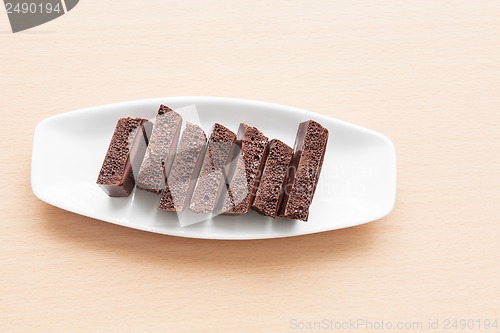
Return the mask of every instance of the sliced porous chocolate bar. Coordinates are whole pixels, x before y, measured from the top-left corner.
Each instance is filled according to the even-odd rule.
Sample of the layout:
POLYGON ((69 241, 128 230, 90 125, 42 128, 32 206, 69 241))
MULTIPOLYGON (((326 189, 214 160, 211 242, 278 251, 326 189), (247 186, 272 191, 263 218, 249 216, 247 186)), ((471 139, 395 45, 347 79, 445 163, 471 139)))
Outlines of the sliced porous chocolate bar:
POLYGON ((239 127, 238 133, 236 141, 237 147, 237 153, 234 159, 235 161, 230 172, 228 179, 230 179, 225 195, 221 210, 225 214, 234 215, 247 214, 255 194, 265 160, 265 152, 268 142, 268 138, 260 132, 257 128, 241 123, 239 127))
POLYGON ((164 105, 160 105, 155 121, 149 144, 136 181, 138 188, 159 194, 165 188, 165 180, 170 170, 175 154, 182 124, 182 117, 175 111, 164 105))
POLYGON ((187 122, 186 127, 181 137, 173 164, 167 179, 165 189, 159 203, 159 208, 166 211, 181 211, 185 209, 186 204, 190 198, 202 164, 206 146, 207 139, 204 131, 198 126, 187 122))
POLYGON ((152 128, 152 124, 147 119, 139 118, 119 118, 97 180, 97 184, 111 197, 125 197, 130 195, 135 185, 134 173, 136 175, 145 154, 152 128))
POLYGON ((291 219, 307 221, 309 214, 309 208, 312 202, 317 183, 319 178, 329 136, 328 130, 313 120, 309 120, 300 124, 298 130, 294 146, 294 153, 293 160, 288 172, 288 182, 285 188, 283 201, 280 209, 279 216, 291 219))
POLYGON ((293 149, 281 141, 273 138, 269 143, 266 154, 267 155, 257 191, 251 208, 263 215, 275 218, 277 215, 283 197, 284 189, 287 180, 286 176, 293 156, 293 149))
POLYGON ((196 213, 211 213, 214 209, 220 197, 223 186, 224 187, 230 163, 234 154, 236 136, 233 132, 220 124, 216 123, 214 127, 208 143, 207 148, 199 176, 196 184, 194 190, 189 209, 196 213))

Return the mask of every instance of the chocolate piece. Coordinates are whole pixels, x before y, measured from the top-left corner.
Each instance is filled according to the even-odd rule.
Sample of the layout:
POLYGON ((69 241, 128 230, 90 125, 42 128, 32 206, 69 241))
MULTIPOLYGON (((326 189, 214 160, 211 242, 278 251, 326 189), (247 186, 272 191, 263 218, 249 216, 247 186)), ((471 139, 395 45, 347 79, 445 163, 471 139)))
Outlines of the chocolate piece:
POLYGON ((135 186, 134 173, 137 173, 144 156, 153 125, 147 119, 139 118, 120 118, 118 121, 97 180, 97 184, 111 197, 124 197, 129 196, 135 186))
POLYGON ((257 128, 241 123, 239 128, 236 142, 239 149, 236 158, 236 160, 228 178, 230 180, 221 209, 224 214, 234 215, 247 214, 251 204, 252 204, 264 164, 265 158, 264 154, 269 139, 261 133, 257 128))
POLYGON ((225 185, 226 177, 234 151, 236 136, 233 132, 216 122, 208 143, 207 148, 200 173, 195 187, 189 209, 196 213, 211 213, 214 209, 216 204, 219 200, 222 189, 225 185))
POLYGON ((294 154, 292 164, 288 172, 288 182, 285 188, 283 201, 280 209, 279 216, 292 219, 307 221, 309 213, 309 208, 312 201, 321 170, 328 139, 328 130, 313 120, 309 120, 300 124, 298 130, 296 140, 294 146, 294 154))
POLYGON ((255 210, 260 214, 274 218, 276 217, 283 197, 284 189, 287 179, 287 172, 293 157, 293 149, 281 141, 276 139, 274 139, 269 142, 268 148, 266 153, 267 155, 259 184, 252 207, 255 210))
POLYGON ((137 178, 137 186, 138 188, 159 194, 165 188, 165 180, 170 170, 175 154, 182 124, 182 117, 176 112, 164 105, 160 105, 156 118, 149 144, 137 178))
POLYGON ((187 122, 186 127, 182 134, 172 168, 167 178, 165 189, 159 203, 159 208, 166 211, 182 211, 190 198, 193 189, 200 171, 205 151, 207 139, 203 130, 198 126, 187 122))

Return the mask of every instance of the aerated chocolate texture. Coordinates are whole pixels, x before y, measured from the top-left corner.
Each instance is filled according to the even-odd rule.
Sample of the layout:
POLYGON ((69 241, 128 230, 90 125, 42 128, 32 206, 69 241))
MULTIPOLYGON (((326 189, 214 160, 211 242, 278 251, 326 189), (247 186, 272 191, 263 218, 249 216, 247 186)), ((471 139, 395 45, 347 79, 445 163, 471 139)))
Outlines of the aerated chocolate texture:
POLYGON ((216 204, 219 200, 222 189, 226 181, 226 177, 232 157, 236 135, 228 129, 220 124, 216 123, 214 127, 208 143, 204 159, 198 179, 195 187, 189 209, 196 213, 211 213, 214 209, 216 204))
POLYGON ((172 168, 167 178, 166 186, 160 201, 159 208, 168 211, 180 211, 184 210, 186 204, 190 198, 197 178, 199 174, 205 151, 207 138, 203 130, 198 126, 187 122, 185 131, 184 130, 179 143, 176 156, 173 162, 172 168))
POLYGON ((276 217, 283 197, 283 190, 285 183, 287 180, 286 175, 293 156, 293 149, 281 141, 273 138, 269 143, 267 151, 267 156, 258 188, 252 207, 255 210, 260 214, 274 218, 276 217))
POLYGON ((285 188, 284 198, 278 215, 286 218, 307 221, 309 214, 309 210, 320 174, 328 139, 328 130, 315 121, 310 120, 300 124, 294 146, 294 154, 292 163, 288 173, 288 182, 285 188))
POLYGON ((237 153, 235 157, 235 165, 231 171, 229 177, 230 181, 226 191, 224 201, 222 205, 222 211, 224 214, 237 215, 247 213, 253 200, 264 164, 265 156, 265 152, 268 142, 268 138, 260 132, 257 128, 241 123, 239 127, 236 143, 237 143, 237 153))
POLYGON ((232 215, 247 214, 250 207, 262 215, 274 218, 278 216, 286 218, 307 221, 311 205, 320 175, 329 136, 328 130, 312 119, 299 125, 293 150, 280 140, 274 139, 269 142, 267 137, 255 127, 241 123, 237 135, 221 124, 215 123, 207 145, 207 138, 201 127, 188 122, 178 144, 183 117, 166 106, 160 105, 154 126, 146 118, 119 118, 96 183, 110 196, 129 196, 137 182, 138 188, 156 193, 163 192, 158 207, 163 210, 181 212, 188 206, 190 211, 203 214, 220 213, 232 215))
POLYGON ((145 153, 149 138, 151 134, 152 125, 147 119, 139 118, 120 118, 118 121, 97 180, 97 184, 110 196, 115 197, 124 197, 130 195, 135 185, 134 172, 137 173, 145 153))
POLYGON ((182 124, 182 118, 179 114, 168 107, 161 105, 158 111, 149 144, 137 178, 137 187, 141 189, 159 194, 165 188, 165 180, 170 170, 175 154, 182 124))

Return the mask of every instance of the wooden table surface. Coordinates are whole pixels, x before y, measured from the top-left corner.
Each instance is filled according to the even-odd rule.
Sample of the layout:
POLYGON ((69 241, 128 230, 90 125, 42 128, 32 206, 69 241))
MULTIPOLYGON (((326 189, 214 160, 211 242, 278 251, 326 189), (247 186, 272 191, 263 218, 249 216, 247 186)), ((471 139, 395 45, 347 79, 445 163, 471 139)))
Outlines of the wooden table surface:
MULTIPOLYGON (((397 331, 419 330, 407 323, 422 322, 424 331, 433 329, 429 321, 438 320, 440 332, 446 329, 446 320, 475 319, 473 331, 484 331, 486 321, 500 318, 500 1, 166 1, 162 0, 110 2, 83 0, 69 14, 26 32, 12 34, 4 11, 0 10, 0 91, 3 126, 0 137, 2 143, 0 209, 0 332, 154 331, 167 332, 272 332, 305 331, 309 324, 319 330, 358 320, 381 327, 380 321, 401 326, 397 331), (285 239, 250 241, 224 241, 185 239, 132 230, 69 213, 39 201, 30 190, 30 167, 33 130, 41 119, 74 109, 143 98, 180 95, 228 96, 268 101, 299 107, 371 128, 388 136, 395 143, 398 163, 397 201, 393 212, 384 219, 353 228, 285 239)), ((357 327, 348 331, 376 331, 376 327, 357 327)))

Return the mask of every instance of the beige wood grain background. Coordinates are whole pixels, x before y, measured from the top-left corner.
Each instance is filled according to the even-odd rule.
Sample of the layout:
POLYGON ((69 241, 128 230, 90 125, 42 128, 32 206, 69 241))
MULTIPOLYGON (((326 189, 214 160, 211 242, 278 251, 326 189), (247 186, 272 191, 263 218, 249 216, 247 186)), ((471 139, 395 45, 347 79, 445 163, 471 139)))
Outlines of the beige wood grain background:
POLYGON ((22 33, 11 34, 6 12, 0 9, 0 106, 2 114, 0 180, 0 332, 154 331, 169 332, 295 332, 293 323, 319 320, 420 321, 426 323, 431 319, 485 319, 500 318, 500 1, 164 1, 113 1, 82 0, 72 12, 50 23, 22 33), (394 211, 382 220, 354 228, 294 238, 243 242, 184 239, 127 229, 60 210, 37 200, 30 189, 30 163, 34 126, 44 118, 73 109, 135 99, 178 95, 206 95, 239 97, 275 102, 307 109, 380 131, 395 141, 398 163, 398 193, 394 211))

